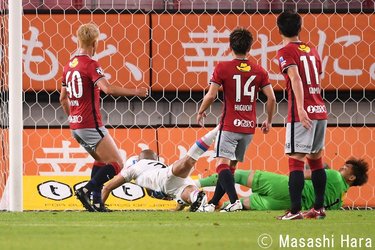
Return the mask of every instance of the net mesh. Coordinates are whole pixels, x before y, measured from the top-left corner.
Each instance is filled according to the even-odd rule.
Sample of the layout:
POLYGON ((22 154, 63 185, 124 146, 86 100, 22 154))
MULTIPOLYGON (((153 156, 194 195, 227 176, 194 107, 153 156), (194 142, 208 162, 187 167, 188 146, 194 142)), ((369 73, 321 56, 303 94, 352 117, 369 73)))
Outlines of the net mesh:
MULTIPOLYGON (((255 39, 250 55, 269 72, 271 82, 275 90, 278 104, 272 132, 265 136, 257 131, 246 155, 245 162, 238 165, 242 169, 259 169, 286 174, 288 170, 286 157, 283 152, 285 118, 287 114, 287 99, 284 89, 284 81, 279 71, 275 53, 281 46, 281 40, 275 24, 278 13, 285 9, 297 9, 302 13, 304 25, 300 40, 308 41, 317 47, 322 58, 324 72, 322 84, 329 114, 329 126, 327 134, 324 161, 334 169, 339 168, 349 156, 364 157, 373 167, 375 142, 374 123, 375 58, 374 1, 317 1, 313 0, 297 1, 228 1, 212 0, 184 1, 168 0, 144 1, 97 0, 51 1, 23 1, 23 37, 24 141, 24 176, 89 176, 92 159, 74 140, 69 131, 67 120, 59 103, 59 93, 63 66, 78 47, 75 32, 81 23, 95 22, 101 30, 98 52, 96 57, 111 83, 127 87, 150 87, 151 95, 147 98, 102 96, 102 113, 104 122, 120 148, 125 160, 145 148, 151 148, 157 151, 166 163, 172 163, 184 155, 194 141, 216 125, 221 115, 222 101, 221 93, 209 110, 205 129, 196 125, 196 112, 208 86, 208 81, 217 62, 231 58, 228 48, 228 36, 231 30, 239 26, 246 27, 252 32, 255 39)), ((0 150, 0 198, 4 192, 9 166, 8 162, 7 59, 7 1, 1 1, 1 61, 0 150)), ((366 207, 375 206, 374 170, 370 168, 370 182, 362 187, 350 189, 344 204, 349 207, 366 207)), ((210 150, 198 163, 193 175, 206 176, 216 171, 210 150)), ((260 94, 257 106, 258 124, 265 119, 265 97, 260 94)), ((245 195, 249 191, 239 187, 239 195, 245 195)))

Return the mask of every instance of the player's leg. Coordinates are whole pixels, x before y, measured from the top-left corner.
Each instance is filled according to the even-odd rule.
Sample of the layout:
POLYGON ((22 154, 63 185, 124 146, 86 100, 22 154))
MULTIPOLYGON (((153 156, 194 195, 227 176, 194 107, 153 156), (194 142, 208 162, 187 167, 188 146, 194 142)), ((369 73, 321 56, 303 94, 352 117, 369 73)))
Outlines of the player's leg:
MULTIPOLYGON (((101 192, 102 186, 97 186, 93 188, 92 193, 92 198, 93 204, 100 204, 102 201, 101 196, 101 192)), ((97 161, 95 161, 92 168, 91 175, 91 179, 95 176, 100 169, 106 165, 105 163, 97 161)))
MULTIPOLYGON (((234 179, 235 183, 245 186, 252 188, 251 187, 253 179, 254 171, 250 170, 236 170, 234 173, 234 179)), ((198 179, 196 183, 198 187, 205 187, 216 186, 218 178, 218 174, 216 173, 204 178, 198 179)))
POLYGON ((291 204, 290 208, 290 212, 279 218, 284 220, 295 219, 299 219, 303 218, 301 213, 302 205, 302 192, 304 185, 304 160, 306 154, 310 153, 315 127, 308 130, 304 128, 300 122, 293 123, 287 123, 286 134, 285 152, 289 157, 288 161, 289 169, 289 189, 291 204))
POLYGON ((190 175, 191 171, 199 157, 208 150, 210 146, 213 142, 215 138, 217 133, 218 127, 215 127, 214 129, 210 131, 194 143, 188 151, 186 156, 172 164, 172 171, 174 175, 179 177, 184 178, 188 177, 190 175))
MULTIPOLYGON (((91 177, 93 177, 104 168, 106 164, 100 161, 100 157, 96 154, 95 149, 104 136, 109 132, 103 127, 98 129, 83 129, 73 130, 72 133, 73 137, 86 149, 86 151, 92 155, 96 161, 94 164, 91 174, 91 177)), ((91 191, 94 191, 94 195, 95 199, 99 197, 98 193, 102 192, 101 191, 101 186, 92 183, 91 179, 85 186, 80 188, 81 189, 76 190, 76 195, 86 209, 90 211, 95 211, 95 210, 90 201, 89 196, 91 193, 91 191)))
MULTIPOLYGON (((223 188, 226 192, 230 200, 231 204, 222 209, 221 212, 230 212, 240 210, 242 210, 242 205, 237 195, 234 184, 234 180, 233 176, 235 172, 237 162, 243 162, 245 153, 253 137, 253 135, 252 134, 248 134, 244 135, 245 134, 232 133, 230 136, 234 138, 237 142, 234 153, 235 153, 235 158, 231 160, 230 168, 229 169, 232 176, 233 184, 229 182, 229 178, 225 180, 228 181, 228 185, 223 185, 223 188)), ((219 182, 220 180, 220 173, 219 175, 219 182)))
POLYGON ((95 152, 98 156, 101 162, 105 162, 107 164, 100 168, 85 187, 90 191, 98 187, 102 187, 104 183, 111 179, 117 174, 121 171, 123 164, 121 156, 118 149, 111 136, 107 133, 103 138, 96 146, 95 152))
POLYGON ((327 122, 326 120, 321 120, 317 122, 312 149, 312 153, 307 155, 307 163, 309 164, 311 171, 311 178, 313 185, 314 189, 315 197, 314 207, 308 212, 303 214, 305 218, 318 218, 320 219, 325 218, 324 204, 324 200, 325 190, 327 178, 322 159, 322 150, 324 147, 325 136, 326 132, 327 122))
POLYGON ((182 192, 180 195, 181 199, 187 203, 190 204, 190 211, 193 212, 197 211, 200 207, 206 204, 207 200, 207 198, 204 192, 205 191, 200 191, 197 187, 193 185, 189 185, 189 186, 184 187, 182 192))

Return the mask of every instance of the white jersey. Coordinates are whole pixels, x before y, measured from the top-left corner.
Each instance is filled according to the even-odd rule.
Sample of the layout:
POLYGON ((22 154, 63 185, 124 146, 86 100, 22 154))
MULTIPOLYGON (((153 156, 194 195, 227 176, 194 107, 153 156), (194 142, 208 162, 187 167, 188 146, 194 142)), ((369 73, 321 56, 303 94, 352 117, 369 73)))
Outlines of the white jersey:
POLYGON ((159 161, 151 160, 141 160, 133 165, 127 168, 122 169, 121 174, 124 178, 126 182, 131 182, 129 181, 134 180, 137 185, 156 191, 160 191, 170 196, 178 199, 182 192, 186 186, 192 185, 196 186, 195 182, 189 177, 185 178, 178 177, 173 175, 172 170, 172 166, 168 166, 159 161))

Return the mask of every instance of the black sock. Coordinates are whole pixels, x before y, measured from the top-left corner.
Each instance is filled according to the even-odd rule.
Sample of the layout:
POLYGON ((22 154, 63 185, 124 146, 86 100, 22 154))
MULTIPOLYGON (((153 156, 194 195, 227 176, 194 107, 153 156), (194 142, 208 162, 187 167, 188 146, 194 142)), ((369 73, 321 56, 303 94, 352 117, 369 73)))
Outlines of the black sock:
POLYGON ((318 210, 319 209, 323 208, 324 204, 324 198, 326 182, 326 173, 324 169, 320 169, 312 171, 311 178, 313 185, 315 194, 315 198, 314 209, 318 210))
POLYGON ((301 207, 302 199, 302 192, 304 185, 304 175, 303 171, 291 171, 289 175, 289 192, 291 200, 291 213, 295 214, 296 213, 300 211, 301 211, 302 205, 301 207))
POLYGON ((208 203, 210 204, 214 204, 215 206, 218 205, 218 204, 220 200, 223 196, 225 193, 225 192, 218 180, 216 186, 214 194, 212 198, 208 203))
POLYGON ((116 172, 115 171, 114 167, 111 165, 105 165, 107 166, 100 167, 99 171, 98 169, 94 177, 92 177, 90 181, 86 184, 85 188, 89 189, 88 190, 88 191, 92 191, 95 189, 100 188, 100 191, 104 183, 113 178, 114 177, 116 172))
MULTIPOLYGON (((99 186, 95 185, 92 190, 92 199, 94 204, 96 204, 101 203, 102 199, 101 198, 101 191, 103 186, 99 186)), ((91 179, 93 178, 100 169, 100 168, 104 166, 100 166, 94 165, 91 172, 91 179)))
POLYGON ((234 177, 230 170, 229 169, 225 169, 221 171, 220 170, 218 181, 222 187, 225 192, 226 192, 231 203, 234 203, 238 198, 235 188, 234 177))

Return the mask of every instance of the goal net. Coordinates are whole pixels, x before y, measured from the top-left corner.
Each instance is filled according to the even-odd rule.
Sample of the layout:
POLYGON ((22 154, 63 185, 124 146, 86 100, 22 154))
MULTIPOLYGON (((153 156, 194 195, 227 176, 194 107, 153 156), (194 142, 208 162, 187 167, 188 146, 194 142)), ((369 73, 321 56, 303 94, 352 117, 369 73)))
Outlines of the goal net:
MULTIPOLYGON (((297 9, 304 19, 301 40, 309 42, 316 46, 323 62, 322 89, 329 113, 328 127, 324 160, 332 169, 337 169, 351 156, 363 158, 370 164, 369 182, 362 187, 352 187, 344 199, 344 205, 352 208, 359 207, 375 207, 375 172, 373 168, 375 161, 374 102, 375 80, 375 28, 374 2, 354 0, 335 1, 306 0, 302 1, 220 0, 163 0, 147 1, 93 0, 55 1, 23 0, 23 112, 24 120, 23 143, 23 202, 24 210, 71 210, 82 209, 74 194, 74 190, 88 180, 93 160, 71 136, 68 126, 67 118, 59 104, 59 94, 63 67, 77 48, 76 29, 83 23, 92 22, 97 24, 101 31, 98 51, 96 57, 111 83, 131 88, 138 87, 150 87, 151 95, 144 99, 133 97, 121 98, 102 95, 102 114, 106 125, 122 152, 124 160, 146 148, 154 149, 166 163, 170 164, 183 156, 195 140, 214 127, 219 121, 222 105, 221 93, 210 109, 203 128, 196 125, 196 113, 207 88, 213 69, 217 62, 230 59, 231 55, 228 49, 228 38, 230 31, 239 26, 248 28, 252 33, 255 41, 250 53, 253 59, 268 71, 277 99, 277 109, 272 130, 268 135, 262 135, 258 129, 242 164, 238 164, 240 169, 259 169, 284 174, 288 173, 287 159, 283 151, 285 132, 284 124, 287 113, 287 102, 283 77, 279 73, 276 52, 281 46, 281 39, 276 28, 276 17, 284 9, 297 9)), ((0 209, 7 209, 8 200, 7 183, 9 168, 8 155, 8 128, 7 89, 8 79, 7 50, 8 44, 7 1, 1 1, 0 38, 1 43, 0 108, 0 209)), ((161 201, 151 198, 145 190, 132 183, 113 192, 108 202, 111 209, 167 209, 176 205, 169 201, 161 201)), ((207 176, 215 172, 212 151, 208 151, 198 162, 193 174, 194 178, 207 176)), ((265 119, 265 98, 260 94, 257 107, 258 124, 265 119)), ((240 196, 247 196, 251 191, 242 187, 236 187, 240 196)))

